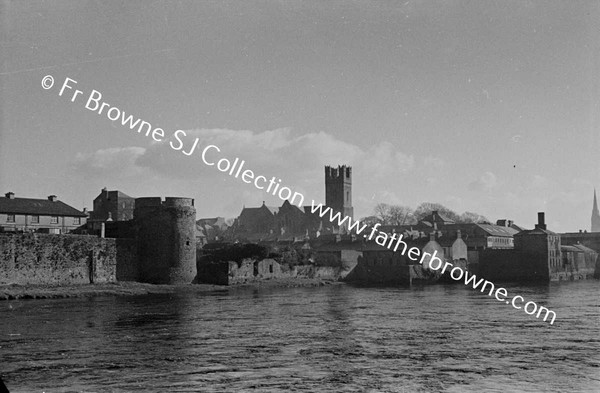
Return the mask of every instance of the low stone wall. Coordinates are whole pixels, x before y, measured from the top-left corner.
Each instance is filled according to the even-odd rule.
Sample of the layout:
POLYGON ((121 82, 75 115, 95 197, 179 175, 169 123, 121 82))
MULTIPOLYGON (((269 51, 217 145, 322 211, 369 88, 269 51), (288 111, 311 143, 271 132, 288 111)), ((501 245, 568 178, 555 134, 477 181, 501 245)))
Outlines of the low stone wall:
POLYGON ((100 283, 117 282, 119 269, 123 277, 133 277, 137 268, 137 258, 131 252, 131 245, 124 239, 120 239, 120 247, 117 246, 117 239, 108 239, 82 235, 63 235, 41 234, 0 234, 0 284, 49 284, 54 285, 100 283))

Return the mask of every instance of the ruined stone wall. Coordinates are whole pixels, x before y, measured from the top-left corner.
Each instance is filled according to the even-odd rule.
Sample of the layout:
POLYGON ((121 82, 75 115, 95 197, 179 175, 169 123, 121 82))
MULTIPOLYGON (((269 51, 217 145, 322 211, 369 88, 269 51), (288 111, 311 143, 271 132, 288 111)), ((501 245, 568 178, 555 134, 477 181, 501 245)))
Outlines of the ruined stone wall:
POLYGON ((131 271, 135 269, 135 256, 130 253, 124 242, 120 249, 114 239, 104 239, 91 236, 75 235, 29 234, 6 234, 0 236, 0 284, 49 284, 53 285, 66 284, 81 284, 113 282, 117 281, 117 260, 121 265, 121 269, 125 271, 131 271))
POLYGON ((327 280, 337 280, 340 276, 341 268, 337 267, 306 265, 298 265, 280 264, 276 260, 269 258, 259 260, 250 258, 246 258, 239 262, 231 261, 202 261, 198 263, 198 274, 195 282, 209 283, 220 285, 228 285, 249 283, 273 279, 288 279, 292 278, 305 279, 312 279, 317 278, 327 280))
POLYGON ((598 269, 598 254, 592 251, 590 252, 562 252, 563 257, 561 263, 556 266, 551 266, 550 271, 550 281, 570 281, 596 278, 600 272, 598 269))

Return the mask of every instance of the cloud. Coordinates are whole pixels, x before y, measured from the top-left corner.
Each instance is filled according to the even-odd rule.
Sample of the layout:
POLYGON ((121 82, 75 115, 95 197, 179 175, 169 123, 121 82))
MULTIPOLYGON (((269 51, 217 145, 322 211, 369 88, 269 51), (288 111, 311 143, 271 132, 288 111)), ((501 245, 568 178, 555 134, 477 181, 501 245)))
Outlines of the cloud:
POLYGON ((187 156, 171 148, 169 142, 178 148, 181 144, 172 136, 162 143, 151 145, 135 164, 172 177, 191 178, 219 176, 224 175, 213 167, 206 165, 201 158, 201 151, 208 145, 218 146, 221 152, 211 151, 211 161, 223 158, 233 161, 237 158, 245 161, 247 168, 266 176, 287 177, 289 182, 295 181, 300 187, 305 179, 313 180, 315 176, 322 177, 323 165, 333 165, 346 164, 359 167, 373 177, 380 179, 408 172, 415 167, 415 158, 402 152, 389 142, 383 142, 364 149, 356 145, 344 141, 324 132, 296 134, 289 128, 258 132, 245 130, 207 129, 187 130, 185 138, 180 138, 184 144, 182 150, 188 153, 197 139, 197 147, 191 156, 187 156))
POLYGON ((306 204, 312 199, 324 201, 324 165, 348 165, 361 169, 353 171, 353 193, 354 207, 364 201, 366 209, 382 200, 399 203, 408 198, 406 177, 415 176, 415 156, 401 151, 389 142, 382 142, 365 147, 360 147, 324 132, 298 134, 288 127, 279 129, 257 132, 246 130, 214 129, 198 129, 185 131, 185 136, 180 135, 181 142, 171 135, 162 142, 149 144, 147 148, 133 147, 103 149, 89 154, 78 154, 73 163, 79 173, 92 176, 111 186, 122 176, 138 175, 139 181, 128 186, 133 194, 156 192, 161 194, 174 193, 198 198, 200 209, 206 208, 213 214, 238 214, 243 205, 249 206, 258 205, 264 200, 268 204, 281 205, 280 200, 219 170, 214 166, 208 166, 202 160, 202 150, 209 145, 219 146, 220 152, 212 149, 208 156, 213 163, 224 157, 232 162, 237 158, 246 162, 244 168, 269 179, 274 176, 281 179, 281 183, 304 195, 306 204), (198 140, 194 153, 189 156, 182 153, 190 151, 198 140), (183 147, 178 151, 171 146, 179 147, 183 142, 183 147))
POLYGON ((441 158, 430 156, 426 156, 423 160, 425 167, 431 168, 437 170, 441 169, 445 166, 445 162, 441 158))
POLYGON ((98 150, 91 153, 77 153, 71 164, 72 168, 78 172, 85 175, 92 175, 96 176, 117 173, 122 176, 127 176, 139 174, 144 169, 136 164, 136 161, 146 153, 146 148, 132 146, 130 147, 116 147, 98 150))
POLYGON ((491 191, 497 184, 497 179, 494 173, 488 171, 481 175, 478 179, 474 181, 469 184, 469 189, 473 191, 491 191))

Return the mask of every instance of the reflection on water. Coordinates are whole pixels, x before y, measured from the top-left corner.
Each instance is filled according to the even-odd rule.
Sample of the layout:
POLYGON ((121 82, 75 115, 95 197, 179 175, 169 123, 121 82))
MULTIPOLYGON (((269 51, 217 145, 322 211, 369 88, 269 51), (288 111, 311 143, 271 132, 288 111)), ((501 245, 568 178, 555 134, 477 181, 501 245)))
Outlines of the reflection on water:
POLYGON ((127 391, 162 392, 302 391, 311 392, 497 392, 600 391, 600 285, 596 280, 547 286, 507 288, 511 294, 519 294, 557 312, 557 320, 552 326, 482 294, 458 285, 430 286, 419 288, 356 288, 344 286, 262 290, 232 289, 227 292, 84 299, 12 301, 0 303, 0 373, 11 392, 94 392, 127 391))

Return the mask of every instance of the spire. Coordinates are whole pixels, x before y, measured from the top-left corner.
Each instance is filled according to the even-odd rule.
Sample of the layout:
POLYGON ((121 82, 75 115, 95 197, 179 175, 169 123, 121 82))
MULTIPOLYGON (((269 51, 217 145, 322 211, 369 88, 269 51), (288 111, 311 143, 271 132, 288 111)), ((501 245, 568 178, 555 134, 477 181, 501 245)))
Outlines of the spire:
POLYGON ((592 214, 591 221, 591 232, 600 232, 600 212, 598 208, 596 192, 595 188, 594 190, 594 197, 592 214))

